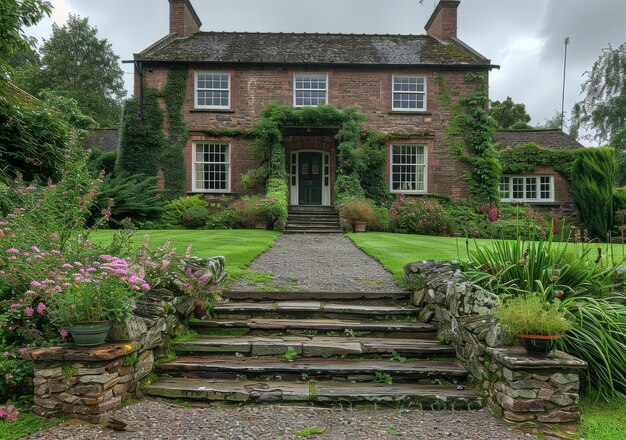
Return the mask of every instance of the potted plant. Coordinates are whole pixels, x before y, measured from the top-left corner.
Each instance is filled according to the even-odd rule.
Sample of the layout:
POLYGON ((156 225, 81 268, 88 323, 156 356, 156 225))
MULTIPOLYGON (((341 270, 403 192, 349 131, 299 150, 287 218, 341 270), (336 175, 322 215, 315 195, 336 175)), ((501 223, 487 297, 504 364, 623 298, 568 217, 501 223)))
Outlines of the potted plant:
POLYGON ((518 337, 528 353, 548 353, 552 348, 554 340, 560 339, 565 333, 572 328, 572 323, 566 318, 566 311, 560 308, 560 303, 557 299, 550 303, 543 295, 529 293, 504 300, 494 315, 499 319, 504 330, 510 334, 518 337))
POLYGON ((91 347, 103 344, 111 327, 113 321, 126 321, 132 314, 136 298, 140 295, 141 291, 150 288, 144 280, 133 274, 125 260, 107 256, 101 256, 106 258, 105 262, 90 264, 73 263, 78 266, 72 275, 74 279, 65 283, 53 292, 48 309, 51 321, 60 328, 68 330, 77 346, 91 347))
POLYGON ((347 199, 341 206, 340 211, 341 216, 351 223, 353 224, 354 232, 364 232, 366 228, 366 223, 373 217, 373 210, 371 204, 366 199, 360 198, 347 199))

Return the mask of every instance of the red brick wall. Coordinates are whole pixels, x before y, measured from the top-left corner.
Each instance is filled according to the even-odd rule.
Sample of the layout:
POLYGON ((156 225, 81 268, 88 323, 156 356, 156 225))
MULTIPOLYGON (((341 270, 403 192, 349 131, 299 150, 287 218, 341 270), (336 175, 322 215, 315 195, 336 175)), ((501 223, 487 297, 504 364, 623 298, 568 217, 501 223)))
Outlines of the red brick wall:
POLYGON ((567 216, 576 224, 582 223, 582 219, 579 211, 573 199, 572 190, 572 185, 564 178, 552 167, 538 167, 532 172, 523 174, 528 175, 550 175, 554 176, 554 191, 555 199, 554 203, 545 203, 531 204, 534 208, 558 217, 561 216, 567 216))
MULTIPOLYGON (((373 129, 387 132, 392 130, 428 128, 434 131, 434 138, 429 141, 429 157, 428 192, 446 193, 458 199, 467 198, 467 183, 463 177, 466 168, 465 164, 448 156, 449 141, 445 139, 446 127, 450 115, 435 97, 438 92, 433 71, 422 69, 396 69, 392 70, 379 68, 359 69, 336 68, 313 70, 328 73, 329 81, 329 103, 340 108, 355 106, 360 108, 368 118, 363 125, 366 130, 373 129), (427 112, 410 113, 391 112, 392 100, 392 77, 394 73, 424 74, 427 78, 427 112)), ((210 128, 250 128, 260 117, 263 109, 269 102, 278 101, 292 106, 293 100, 293 74, 308 70, 270 67, 225 68, 221 66, 190 66, 187 88, 188 92, 183 105, 183 113, 191 132, 198 132, 210 128), (194 74, 195 70, 214 71, 229 71, 231 75, 231 111, 194 110, 194 74)), ((233 155, 233 190, 238 189, 237 173, 243 174, 246 170, 257 165, 251 155, 244 153, 243 146, 250 142, 233 138, 237 153, 233 155)), ((454 100, 474 89, 464 81, 465 71, 438 72, 442 76, 454 100)), ((150 67, 144 69, 145 87, 163 88, 167 79, 167 67, 150 67)), ((191 142, 187 147, 189 154, 185 156, 190 158, 191 142)))

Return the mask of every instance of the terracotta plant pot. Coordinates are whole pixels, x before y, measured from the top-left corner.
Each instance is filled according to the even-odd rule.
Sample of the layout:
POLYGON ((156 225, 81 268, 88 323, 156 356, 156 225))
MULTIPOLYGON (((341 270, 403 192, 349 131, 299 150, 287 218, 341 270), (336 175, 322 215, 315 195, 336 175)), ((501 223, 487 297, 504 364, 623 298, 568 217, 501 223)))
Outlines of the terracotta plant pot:
POLYGON ((100 322, 77 323, 70 327, 69 330, 76 345, 83 347, 91 347, 104 344, 109 331, 112 325, 112 321, 106 321, 100 322))
POLYGON ((194 306, 194 314, 195 318, 199 319, 203 319, 206 315, 206 311, 204 305, 204 301, 199 299, 196 299, 193 304, 194 306))
POLYGON ((256 221, 255 222, 255 229, 267 229, 267 223, 266 221, 258 220, 256 221))
POLYGON ((554 341, 560 339, 561 339, 562 335, 539 335, 517 334, 516 336, 519 338, 523 346, 529 354, 547 354, 551 352, 554 346, 554 341))
POLYGON ((366 222, 360 221, 356 221, 354 224, 354 232, 365 232, 366 228, 366 222))

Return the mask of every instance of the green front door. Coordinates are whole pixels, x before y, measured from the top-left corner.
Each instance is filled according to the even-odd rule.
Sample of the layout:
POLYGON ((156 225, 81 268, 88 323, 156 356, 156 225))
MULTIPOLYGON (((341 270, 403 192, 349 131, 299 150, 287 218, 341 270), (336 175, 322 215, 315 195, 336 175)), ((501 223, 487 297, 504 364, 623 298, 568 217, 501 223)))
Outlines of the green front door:
POLYGON ((299 152, 298 174, 299 180, 298 200, 300 205, 322 205, 322 153, 299 152))

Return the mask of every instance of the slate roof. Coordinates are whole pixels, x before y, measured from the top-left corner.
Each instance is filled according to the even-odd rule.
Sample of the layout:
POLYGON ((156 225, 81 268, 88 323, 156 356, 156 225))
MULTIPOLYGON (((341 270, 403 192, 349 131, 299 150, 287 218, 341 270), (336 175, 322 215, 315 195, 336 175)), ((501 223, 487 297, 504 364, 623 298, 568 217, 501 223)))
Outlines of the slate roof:
POLYGON ((535 143, 544 148, 562 149, 574 149, 583 148, 585 147, 576 140, 559 129, 521 129, 517 130, 499 130, 493 133, 492 139, 496 142, 501 142, 506 146, 515 147, 524 144, 531 143, 535 143))
POLYGON ((427 35, 377 35, 355 34, 211 32, 199 32, 187 37, 179 37, 174 33, 169 35, 135 56, 135 61, 154 62, 204 62, 230 64, 245 64, 354 65, 372 66, 381 65, 408 66, 418 65, 439 66, 461 66, 491 68, 490 60, 479 54, 458 39, 442 40, 427 35))
POLYGON ((90 132, 83 141, 84 148, 90 148, 97 147, 107 151, 117 151, 119 144, 119 129, 95 129, 90 132))

